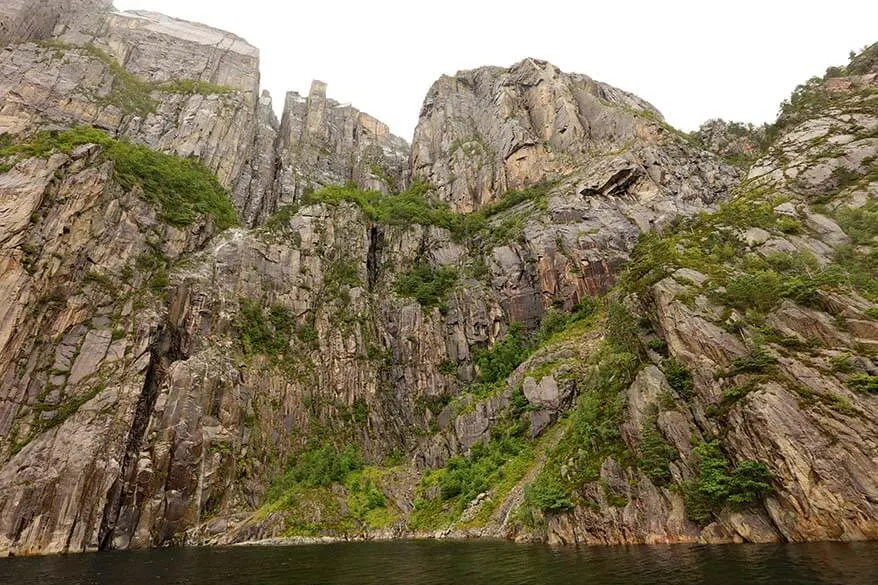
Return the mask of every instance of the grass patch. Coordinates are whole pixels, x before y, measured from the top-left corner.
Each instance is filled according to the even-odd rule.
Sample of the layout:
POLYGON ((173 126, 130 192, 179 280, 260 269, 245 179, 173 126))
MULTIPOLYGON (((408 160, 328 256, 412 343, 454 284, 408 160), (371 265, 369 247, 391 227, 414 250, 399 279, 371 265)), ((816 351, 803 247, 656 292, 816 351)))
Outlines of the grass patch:
POLYGON ((539 476, 547 476, 539 480, 547 486, 562 485, 573 504, 578 503, 572 492, 579 486, 599 479, 600 466, 610 456, 623 465, 633 464, 636 459, 622 440, 621 429, 624 418, 624 404, 622 393, 633 381, 642 363, 636 340, 636 324, 630 323, 635 319, 620 305, 611 304, 608 310, 607 325, 608 333, 599 351, 592 361, 587 379, 577 384, 584 389, 569 419, 565 433, 555 448, 550 452, 545 466, 539 476))
POLYGON ((417 182, 399 194, 387 195, 379 191, 362 189, 353 184, 342 186, 330 186, 308 194, 301 200, 304 205, 319 203, 332 206, 347 202, 357 205, 368 219, 390 225, 409 226, 413 224, 439 227, 450 231, 455 242, 468 242, 477 237, 493 246, 518 239, 526 216, 507 216, 495 224, 488 220, 526 202, 532 202, 540 209, 544 209, 548 194, 552 184, 548 183, 526 189, 507 192, 501 199, 475 212, 467 214, 454 213, 445 203, 433 201, 428 198, 430 187, 426 183, 417 182))
MULTIPOLYGON (((524 436, 527 424, 511 415, 506 421, 492 430, 490 442, 473 444, 467 457, 459 455, 451 458, 445 467, 427 473, 422 480, 419 490, 421 495, 415 501, 410 525, 416 529, 433 529, 449 525, 459 518, 468 505, 478 496, 502 484, 514 484, 524 475, 533 458, 533 446, 524 436), (438 488, 438 497, 430 499, 423 495, 431 488, 438 488)), ((492 510, 481 510, 474 522, 486 521, 492 510)))
POLYGON ((185 79, 180 79, 159 84, 154 87, 165 93, 174 93, 190 95, 222 95, 235 93, 238 91, 231 87, 207 82, 199 80, 185 79))

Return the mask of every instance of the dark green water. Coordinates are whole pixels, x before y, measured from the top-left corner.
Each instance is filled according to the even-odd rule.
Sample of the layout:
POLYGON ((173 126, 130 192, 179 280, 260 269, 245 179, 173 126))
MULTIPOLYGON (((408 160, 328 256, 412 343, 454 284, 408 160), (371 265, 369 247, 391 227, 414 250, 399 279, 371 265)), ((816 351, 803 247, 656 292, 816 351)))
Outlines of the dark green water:
POLYGON ((734 585, 787 584, 878 585, 878 543, 710 546, 658 546, 567 548, 494 542, 444 542, 422 541, 305 546, 210 549, 173 549, 57 557, 0 559, 0 585, 248 585, 333 584, 356 585, 470 584, 531 585, 578 584, 601 585, 734 585))

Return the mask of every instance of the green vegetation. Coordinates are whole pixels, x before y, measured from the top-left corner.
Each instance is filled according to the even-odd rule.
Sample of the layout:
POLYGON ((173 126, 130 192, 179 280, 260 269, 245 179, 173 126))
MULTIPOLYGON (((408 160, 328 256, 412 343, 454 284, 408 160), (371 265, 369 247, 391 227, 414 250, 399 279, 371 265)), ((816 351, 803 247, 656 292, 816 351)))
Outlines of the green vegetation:
POLYGON ((55 151, 70 154, 75 147, 87 144, 95 144, 103 147, 105 155, 114 163, 115 178, 128 190, 139 188, 143 198, 159 206, 162 220, 177 227, 183 227, 192 223, 199 216, 209 216, 220 231, 237 224, 237 214, 225 190, 210 171, 195 161, 154 151, 149 148, 113 139, 103 132, 92 127, 84 126, 60 132, 53 131, 39 133, 28 142, 7 144, 0 148, 0 157, 44 157, 55 151))
POLYGON ((445 204, 430 202, 426 196, 430 187, 423 183, 415 183, 406 190, 396 195, 387 195, 378 191, 361 189, 352 184, 344 186, 329 186, 317 191, 306 194, 302 200, 302 205, 322 204, 333 206, 346 202, 357 205, 368 219, 386 224, 406 226, 414 224, 441 227, 456 232, 462 229, 463 216, 453 213, 445 204))
POLYGON ((235 93, 237 90, 228 86, 220 85, 198 80, 184 79, 180 79, 159 84, 155 87, 161 91, 168 93, 176 93, 192 95, 219 95, 235 93))
MULTIPOLYGON (((477 396, 489 395, 502 388, 507 378, 538 349, 557 337, 574 330, 574 325, 588 326, 593 323, 598 315, 599 306, 590 299, 586 298, 569 314, 563 314, 550 309, 543 318, 537 331, 529 335, 521 324, 513 323, 504 337, 489 348, 474 351, 474 361, 478 368, 478 376, 475 383, 468 390, 477 396)), ((534 377, 540 377, 541 371, 529 372, 534 377)), ((583 333, 578 330, 574 333, 583 333)))
POLYGON ((740 385, 734 386, 723 390, 722 401, 722 405, 728 407, 738 402, 752 392, 759 388, 759 378, 754 378, 740 385))
POLYGON ((79 396, 65 396, 56 404, 48 404, 45 400, 48 389, 41 395, 33 407, 34 419, 27 436, 19 440, 17 434, 17 428, 11 435, 11 452, 13 456, 18 453, 37 436, 49 430, 62 424, 77 412, 85 404, 97 396, 104 388, 103 383, 98 383, 79 396))
POLYGON ((719 372, 715 375, 717 379, 733 377, 740 374, 753 373, 761 373, 774 366, 777 362, 776 358, 768 353, 763 347, 757 346, 748 355, 737 358, 733 360, 729 369, 719 372))
POLYGON ((145 199, 159 205, 162 211, 162 218, 173 226, 182 227, 190 224, 199 216, 210 216, 219 231, 237 224, 237 214, 226 192, 214 175, 197 162, 157 152, 142 146, 136 146, 126 142, 114 142, 106 152, 114 159, 116 179, 127 189, 142 187, 145 199))
MULTIPOLYGON (((546 464, 534 484, 545 487, 546 496, 540 500, 543 504, 555 501, 567 503, 556 487, 561 486, 566 497, 574 504, 580 503, 571 495, 578 486, 598 480, 601 465, 606 458, 611 457, 624 466, 634 464, 636 459, 623 442, 620 429, 625 415, 622 393, 633 381, 641 365, 641 356, 636 334, 638 327, 635 319, 621 304, 611 303, 607 310, 606 326, 607 334, 601 347, 593 359, 587 379, 580 382, 580 387, 585 388, 568 420, 566 431, 556 447, 549 454, 546 464), (565 473, 560 473, 563 466, 565 473)), ((552 511, 549 507, 542 510, 552 511)))
MULTIPOLYGON (((427 530, 449 525, 457 519, 471 502, 479 495, 504 484, 506 493, 523 476, 533 459, 533 445, 523 436, 528 425, 520 419, 520 413, 510 412, 505 421, 492 429, 490 442, 473 444, 468 456, 456 456, 451 458, 445 467, 427 473, 422 479, 419 492, 423 495, 416 499, 411 521, 412 528, 427 530), (438 488, 439 495, 433 499, 423 496, 429 490, 438 488)), ((485 521, 493 508, 483 503, 484 510, 480 510, 478 520, 485 521)))
POLYGON ((299 212, 300 204, 293 204, 285 205, 281 207, 266 219, 263 228, 269 232, 274 233, 285 231, 290 221, 299 212))
POLYGON ((297 334, 294 317, 286 307, 280 306, 270 307, 267 316, 260 305, 246 298, 242 298, 239 303, 240 307, 235 322, 235 327, 238 333, 245 355, 263 354, 275 358, 286 355, 290 348, 290 343, 293 336, 297 334))
POLYGON ((586 391, 581 395, 571 416, 567 431, 550 457, 547 468, 560 476, 560 466, 566 464, 570 469, 566 478, 569 487, 597 480, 601 464, 609 456, 623 463, 631 462, 632 457, 622 440, 620 428, 623 421, 624 408, 621 393, 633 381, 640 364, 638 356, 627 352, 614 350, 611 346, 605 346, 599 355, 598 361, 585 385, 586 391))
MULTIPOLYGON (((757 127, 750 123, 744 124, 739 122, 719 120, 717 121, 725 125, 725 134, 738 139, 736 144, 734 140, 724 145, 720 145, 721 152, 717 152, 727 163, 746 171, 754 161, 764 154, 765 145, 764 140, 765 126, 757 127)), ((709 150, 703 133, 699 130, 688 135, 701 149, 709 150)))
POLYGON ((800 304, 814 306, 818 304, 819 298, 817 291, 820 287, 830 285, 837 280, 837 273, 833 271, 800 272, 800 268, 796 266, 780 273, 770 269, 737 276, 729 280, 726 285, 725 301, 729 305, 742 310, 754 309, 762 313, 767 313, 777 305, 781 298, 788 298, 800 304))
POLYGON ((523 327, 519 324, 513 324, 509 329, 505 337, 493 345, 490 349, 482 350, 476 353, 474 360, 479 369, 479 382, 488 385, 492 385, 502 382, 529 356, 531 349, 526 339, 523 327))
POLYGON ((324 288, 327 294, 333 297, 341 295, 343 290, 362 286, 362 281, 360 277, 360 271, 357 262, 347 257, 341 257, 329 263, 323 275, 324 283, 324 288))
POLYGON ((864 75, 874 71, 878 68, 878 43, 868 46, 866 46, 858 53, 851 51, 849 55, 850 63, 844 67, 828 67, 825 78, 845 76, 864 75))
POLYGON ((442 500, 454 499, 463 507, 481 493, 487 491, 495 481, 491 476, 499 471, 508 460, 518 455, 526 446, 524 439, 517 435, 511 435, 492 440, 488 444, 478 443, 471 448, 469 457, 455 456, 447 464, 438 481, 442 500))
POLYGON ((383 471, 373 467, 366 467, 360 470, 349 473, 344 482, 344 486, 347 492, 347 506, 350 514, 371 529, 378 529, 387 527, 396 519, 396 515, 388 507, 387 498, 378 486, 383 471))
POLYGON ((690 519, 702 525, 708 524, 723 508, 743 509, 756 503, 772 491, 773 475, 763 463, 751 460, 746 460, 734 466, 728 462, 717 441, 702 441, 693 448, 696 467, 696 477, 684 486, 687 513, 690 519))
POLYGON ((855 245, 873 245, 878 243, 878 202, 871 198, 864 206, 855 209, 845 206, 840 207, 834 214, 834 218, 849 237, 855 245))
POLYGON ((547 474, 540 474, 535 481, 526 488, 524 502, 526 506, 540 510, 544 512, 557 513, 572 509, 573 503, 568 494, 568 489, 561 482, 558 478, 547 474))
POLYGON ((169 271, 171 267, 170 261, 164 253, 159 242, 153 239, 147 241, 149 247, 135 259, 135 267, 142 275, 150 291, 156 295, 163 295, 165 290, 170 284, 169 271))
MULTIPOLYGON (((776 213, 773 209, 786 200, 769 189, 744 182, 730 202, 724 203, 716 213, 705 213, 680 222, 674 230, 662 236, 651 234, 643 234, 620 281, 622 292, 641 294, 679 268, 689 268, 705 274, 709 279, 700 290, 727 305, 754 316, 764 315, 786 297, 800 304, 820 308, 820 290, 843 290, 851 286, 866 298, 878 299, 878 252, 859 249, 855 245, 838 247, 834 264, 822 268, 809 252, 777 253, 762 255, 751 253, 740 235, 740 230, 756 227, 782 234, 792 229, 792 218, 776 213)), ((836 212, 839 223, 858 241, 870 241, 875 228, 869 205, 858 210, 836 212)), ((696 289, 689 294, 699 294, 696 289)))
POLYGON ((448 294, 458 282, 459 275, 456 269, 449 267, 435 267, 430 264, 422 262, 406 272, 398 276, 394 283, 394 290, 400 297, 416 299, 423 308, 439 307, 443 312, 447 308, 446 299, 448 294))
POLYGON ((363 468, 362 456, 359 450, 351 445, 347 445, 343 450, 330 445, 319 446, 313 443, 296 458, 292 466, 279 478, 272 484, 267 493, 266 498, 269 502, 275 501, 294 486, 309 487, 329 487, 344 480, 352 472, 363 468))
POLYGON ((859 392, 871 394, 878 394, 878 376, 874 376, 865 374, 857 374, 848 379, 847 383, 851 389, 859 392))
POLYGON ((274 512, 283 512, 286 536, 315 536, 322 533, 339 534, 360 533, 363 528, 376 529, 386 528, 399 518, 399 512, 391 506, 381 488, 384 477, 393 470, 364 466, 361 453, 356 447, 349 445, 341 449, 328 445, 320 446, 313 442, 295 457, 286 471, 272 483, 266 495, 265 503, 257 512, 257 517, 263 518, 274 512), (338 486, 344 487, 343 491, 338 491, 338 486))
POLYGON ((693 390, 693 382, 690 370, 684 365, 673 359, 668 359, 663 364, 663 371, 669 384, 677 393, 681 397, 685 400, 689 400, 692 396, 693 390))
POLYGON ((116 106, 124 112, 145 116, 154 111, 157 105, 156 101, 152 99, 150 95, 154 88, 153 84, 142 80, 130 73, 117 61, 105 51, 94 45, 90 44, 80 47, 70 46, 67 50, 79 51, 83 54, 104 64, 108 67, 114 78, 112 89, 106 98, 106 102, 116 106))
POLYGON ((641 439, 639 447, 639 454, 638 467, 652 479, 655 484, 661 486, 667 485, 671 482, 670 462, 677 458, 677 451, 665 438, 658 426, 658 420, 657 413, 652 413, 644 422, 641 428, 641 439))
POLYGON ((414 224, 440 227, 450 231, 455 241, 462 242, 478 237, 493 246, 519 238, 527 214, 514 214, 504 218, 494 226, 490 220, 526 202, 532 202, 539 208, 544 209, 548 193, 552 185, 548 183, 526 189, 508 192, 498 201, 482 207, 479 211, 467 214, 455 213, 445 204, 428 200, 429 186, 424 183, 415 183, 400 194, 387 195, 377 191, 361 189, 352 184, 344 186, 330 186, 308 194, 301 200, 304 205, 320 203, 333 206, 346 202, 356 204, 370 220, 390 225, 408 226, 414 224))

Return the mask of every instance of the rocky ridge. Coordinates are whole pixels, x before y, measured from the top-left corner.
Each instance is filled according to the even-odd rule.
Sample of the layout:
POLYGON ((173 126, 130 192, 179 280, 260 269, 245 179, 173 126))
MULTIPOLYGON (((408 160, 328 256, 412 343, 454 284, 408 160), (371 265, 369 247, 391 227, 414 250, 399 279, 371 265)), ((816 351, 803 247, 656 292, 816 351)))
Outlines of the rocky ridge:
POLYGON ((326 98, 326 85, 316 81, 307 97, 288 93, 280 122, 259 86, 257 50, 235 35, 151 13, 117 13, 107 2, 7 2, 0 9, 6 48, 0 58, 0 128, 4 133, 0 188, 0 420, 0 553, 32 554, 295 537, 493 536, 593 543, 863 539, 876 538, 874 467, 874 265, 874 69, 869 50, 842 71, 798 89, 777 125, 771 149, 740 184, 739 172, 663 122, 657 110, 634 95, 534 59, 442 77, 428 93, 411 149, 373 117, 326 98))

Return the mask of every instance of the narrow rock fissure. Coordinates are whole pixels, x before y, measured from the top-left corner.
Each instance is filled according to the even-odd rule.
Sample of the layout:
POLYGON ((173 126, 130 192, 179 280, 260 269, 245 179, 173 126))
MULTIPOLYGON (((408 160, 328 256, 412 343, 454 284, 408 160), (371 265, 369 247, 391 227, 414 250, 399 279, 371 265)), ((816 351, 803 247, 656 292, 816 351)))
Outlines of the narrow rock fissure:
POLYGON ((136 525, 136 519, 124 523, 120 522, 125 502, 130 500, 136 489, 136 469, 141 445, 161 388, 171 364, 185 358, 183 347, 181 329, 165 323, 157 332, 155 340, 150 350, 150 361, 145 374, 143 388, 137 403, 133 420, 126 444, 126 448, 120 474, 110 489, 101 522, 98 546, 100 551, 111 550, 118 530, 133 532, 136 525))
POLYGON ((368 290, 372 292, 378 281, 380 268, 379 261, 379 257, 383 246, 384 236, 383 230, 378 225, 373 225, 370 229, 369 247, 367 253, 367 280, 368 290))

